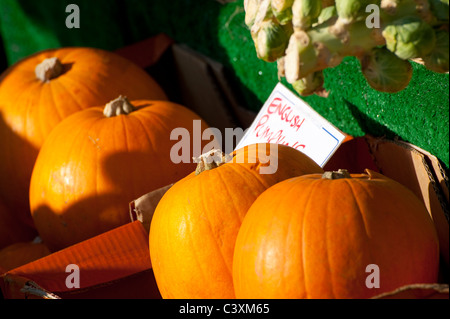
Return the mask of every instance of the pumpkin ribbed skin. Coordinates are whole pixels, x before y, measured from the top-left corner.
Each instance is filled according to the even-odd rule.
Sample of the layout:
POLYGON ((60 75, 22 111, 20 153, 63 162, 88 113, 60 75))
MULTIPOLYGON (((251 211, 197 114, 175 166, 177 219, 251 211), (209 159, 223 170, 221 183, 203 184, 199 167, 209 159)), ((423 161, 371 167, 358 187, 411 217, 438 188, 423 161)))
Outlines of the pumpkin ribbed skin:
POLYGON ((48 134, 61 120, 74 113, 88 107, 104 104, 122 94, 131 99, 144 99, 167 100, 166 95, 155 81, 146 73, 131 62, 114 53, 92 48, 77 48, 73 47, 47 50, 32 55, 16 63, 3 73, 0 80, 0 180, 9 182, 0 184, 0 194, 7 206, 14 209, 14 213, 24 221, 32 225, 28 204, 28 191, 32 169, 39 150, 48 134), (36 78, 35 67, 46 59, 57 57, 63 65, 62 74, 46 82, 36 78))
POLYGON ((408 284, 437 282, 439 263, 439 243, 434 225, 423 203, 406 187, 377 173, 369 171, 365 174, 355 174, 350 178, 327 180, 316 174, 290 179, 273 186, 265 192, 254 202, 243 222, 236 241, 233 263, 233 279, 237 298, 310 298, 314 299, 329 298, 368 298, 408 284), (366 287, 366 280, 372 274, 376 275, 373 270, 366 272, 366 267, 372 264, 378 265, 380 288, 370 288, 366 287))
POLYGON ((0 269, 3 271, 8 271, 16 268, 44 257, 51 254, 50 250, 48 248, 44 243, 40 242, 33 242, 21 242, 10 245, 0 250, 0 269))
POLYGON ((234 152, 233 160, 216 168, 204 171, 197 175, 193 173, 178 182, 167 191, 157 206, 151 222, 149 244, 153 269, 158 286, 163 298, 185 298, 189 299, 206 298, 234 298, 234 292, 231 273, 235 239, 245 214, 255 199, 267 188, 282 180, 303 174, 323 171, 320 167, 304 154, 290 147, 282 145, 276 146, 277 154, 270 153, 271 161, 278 160, 278 168, 274 174, 260 174, 261 160, 259 150, 269 153, 269 144, 254 144, 234 152))
MULTIPOLYGON (((129 114, 107 117, 103 113, 103 107, 93 107, 76 113, 65 119, 50 133, 39 154, 32 175, 30 189, 30 204, 32 216, 37 229, 44 242, 53 250, 61 249, 129 222, 129 202, 153 190, 175 182, 189 174, 195 167, 194 163, 173 164, 170 157, 171 148, 176 142, 170 140, 170 133, 175 128, 184 128, 192 134, 193 120, 200 119, 195 113, 180 105, 171 102, 139 100, 131 102, 137 109, 129 114)), ((202 128, 208 127, 203 121, 202 128)))

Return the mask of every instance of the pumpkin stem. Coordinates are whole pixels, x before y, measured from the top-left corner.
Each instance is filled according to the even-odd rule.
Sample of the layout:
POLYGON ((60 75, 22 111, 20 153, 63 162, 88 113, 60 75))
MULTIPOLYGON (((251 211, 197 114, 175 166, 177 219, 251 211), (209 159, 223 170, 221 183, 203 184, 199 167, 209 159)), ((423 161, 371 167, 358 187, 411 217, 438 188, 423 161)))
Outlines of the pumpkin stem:
POLYGON ((128 114, 134 111, 135 107, 131 104, 127 97, 121 96, 119 96, 119 97, 114 100, 113 100, 106 104, 106 105, 103 112, 106 117, 110 117, 117 116, 123 114, 128 114))
POLYGON ((325 172, 322 176, 323 179, 328 179, 332 180, 339 179, 347 178, 351 178, 351 176, 349 172, 347 170, 343 169, 339 169, 338 171, 329 171, 325 172))
POLYGON ((63 66, 61 62, 57 57, 52 57, 54 58, 50 58, 46 59, 35 67, 35 74, 37 78, 38 79, 45 83, 50 81, 52 79, 56 78, 62 74, 63 70, 63 66))
POLYGON ((207 170, 211 170, 220 166, 226 163, 233 158, 230 155, 226 154, 219 150, 214 149, 198 157, 194 157, 194 162, 198 163, 196 168, 195 175, 198 175, 203 172, 207 170))

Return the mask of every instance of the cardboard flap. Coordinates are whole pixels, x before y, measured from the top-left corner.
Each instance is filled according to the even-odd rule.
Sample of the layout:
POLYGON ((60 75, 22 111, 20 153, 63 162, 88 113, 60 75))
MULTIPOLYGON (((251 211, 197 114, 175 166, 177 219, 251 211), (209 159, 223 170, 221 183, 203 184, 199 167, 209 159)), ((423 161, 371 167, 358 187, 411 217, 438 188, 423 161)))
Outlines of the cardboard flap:
POLYGON ((167 190, 171 188, 173 184, 171 184, 166 186, 148 193, 133 201, 129 204, 130 214, 131 221, 140 221, 149 234, 151 221, 155 210, 159 202, 167 190))
POLYGON ((172 46, 174 61, 176 65, 177 77, 181 92, 181 97, 185 105, 191 109, 203 118, 207 119, 209 125, 218 129, 223 133, 226 128, 232 128, 236 126, 236 120, 230 109, 226 103, 225 97, 213 71, 212 71, 207 59, 202 55, 186 46, 176 44, 172 46))
POLYGON ((364 172, 365 169, 371 169, 372 171, 379 172, 379 170, 375 163, 374 159, 365 139, 361 137, 352 138, 348 137, 340 146, 324 167, 324 171, 337 171, 340 169, 346 169, 353 174, 358 174, 364 172))
POLYGON ((62 292, 71 292, 77 289, 81 290, 100 285, 134 275, 151 269, 148 241, 148 234, 139 221, 127 224, 87 240, 10 271, 0 277, 0 286, 6 299, 21 294, 20 290, 26 282, 33 282, 44 290, 53 292, 58 295, 62 292), (68 265, 75 265, 79 268, 80 288, 67 287, 66 280, 72 271, 65 272, 68 265), (24 278, 24 280, 15 282, 16 278, 24 278))
POLYGON ((438 182, 441 180, 445 181, 446 177, 441 169, 437 159, 419 148, 410 144, 405 142, 388 140, 383 138, 375 138, 370 136, 366 136, 367 143, 373 156, 376 165, 382 174, 402 184, 410 189, 417 197, 423 201, 435 224, 439 239, 441 255, 441 259, 445 266, 441 275, 448 279, 449 255, 449 203, 445 195, 448 190, 444 183, 438 182), (436 167, 440 171, 434 171, 436 167))
POLYGON ((174 41, 169 37, 165 34, 158 34, 158 35, 133 44, 119 49, 114 52, 131 61, 132 61, 140 67, 145 69, 157 63, 165 51, 168 50, 174 41))

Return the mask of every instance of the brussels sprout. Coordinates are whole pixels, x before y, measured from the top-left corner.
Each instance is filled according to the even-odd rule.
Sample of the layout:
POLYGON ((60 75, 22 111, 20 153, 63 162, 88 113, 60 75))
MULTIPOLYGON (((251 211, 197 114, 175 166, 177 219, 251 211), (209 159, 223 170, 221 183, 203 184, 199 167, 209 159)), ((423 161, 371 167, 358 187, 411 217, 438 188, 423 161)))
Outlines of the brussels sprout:
POLYGON ((321 5, 321 1, 315 0, 295 0, 292 7, 292 22, 295 28, 305 29, 303 30, 309 29, 319 16, 321 12, 322 7, 321 5))
POLYGON ((323 8, 317 20, 317 23, 320 24, 326 21, 327 21, 333 17, 337 16, 337 11, 335 7, 334 6, 331 6, 323 8))
POLYGON ((324 78, 323 73, 322 71, 319 71, 312 73, 307 76, 296 81, 292 84, 292 85, 296 92, 300 94, 302 96, 308 96, 318 92, 319 91, 323 91, 324 78))
POLYGON ((346 23, 350 23, 355 21, 359 21, 365 19, 367 15, 366 11, 366 7, 371 4, 380 5, 381 0, 376 1, 364 0, 336 0, 336 9, 340 19, 346 23))
POLYGON ((274 19, 268 19, 252 27, 252 36, 255 46, 258 58, 267 62, 275 62, 276 60, 284 55, 289 39, 289 38, 293 31, 291 25, 281 25, 274 19))
POLYGON ((433 49, 436 42, 435 30, 428 24, 419 18, 415 17, 406 17, 397 20, 385 27, 382 34, 386 41, 387 48, 399 57, 404 60, 427 56, 433 49))
POLYGON ((440 73, 445 73, 449 72, 449 33, 444 30, 440 30, 436 32, 436 45, 432 52, 428 56, 423 57, 424 64, 426 68, 432 71, 440 73))
POLYGON ((274 15, 280 23, 281 24, 285 24, 291 21, 292 19, 292 7, 294 0, 273 0, 271 1, 272 11, 274 15))
POLYGON ((412 67, 409 61, 401 59, 384 47, 378 47, 373 49, 370 53, 364 56, 361 60, 361 65, 363 74, 371 87, 378 91, 392 93, 399 92, 407 87, 412 77, 412 67))

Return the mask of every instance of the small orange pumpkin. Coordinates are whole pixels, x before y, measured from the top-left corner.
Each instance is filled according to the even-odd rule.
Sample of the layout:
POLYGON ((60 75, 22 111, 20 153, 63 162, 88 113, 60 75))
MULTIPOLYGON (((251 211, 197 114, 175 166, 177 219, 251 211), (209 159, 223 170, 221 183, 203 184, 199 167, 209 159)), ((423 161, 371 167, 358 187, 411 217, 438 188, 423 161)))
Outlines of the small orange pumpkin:
POLYGON ((112 52, 91 48, 80 48, 73 47, 41 51, 18 62, 5 71, 0 78, 0 181, 0 195, 8 207, 14 210, 14 214, 30 225, 32 225, 28 202, 28 195, 31 173, 39 150, 48 134, 61 120, 74 113, 91 106, 102 105, 124 93, 131 99, 167 100, 166 95, 157 83, 144 71, 131 62, 112 52))
POLYGON ((11 270, 44 257, 51 254, 51 253, 47 246, 39 240, 35 240, 37 241, 21 242, 15 243, 4 248, 0 250, 0 269, 4 272, 11 270))
POLYGON ((236 151, 230 159, 218 151, 209 152, 200 158, 197 170, 175 184, 166 192, 155 210, 151 223, 149 240, 150 254, 156 281, 163 298, 187 299, 204 298, 234 298, 234 293, 231 270, 235 239, 245 214, 256 198, 269 187, 282 180, 307 173, 322 172, 321 168, 307 156, 291 147, 273 144, 254 144, 236 151))
POLYGON ((306 175, 284 181, 268 189, 253 204, 243 222, 236 240, 233 263, 233 280, 237 298, 267 298, 271 299, 310 298, 316 299, 329 298, 369 298, 409 284, 437 283, 439 266, 439 244, 435 227, 423 203, 406 187, 378 173, 366 169, 366 174, 349 174, 345 171, 306 175))
MULTIPOLYGON (((192 136, 193 120, 201 120, 199 116, 185 107, 171 102, 140 100, 131 102, 123 96, 102 107, 92 107, 74 114, 62 121, 49 135, 41 149, 32 174, 30 189, 30 204, 32 216, 37 229, 44 242, 53 250, 58 250, 79 242, 129 222, 129 202, 148 192, 175 182, 189 174, 196 167, 193 162, 176 164, 171 159, 171 149, 174 142, 170 140, 171 131, 176 128, 185 128, 192 136)), ((205 122, 201 121, 204 130, 207 126, 205 122)))

